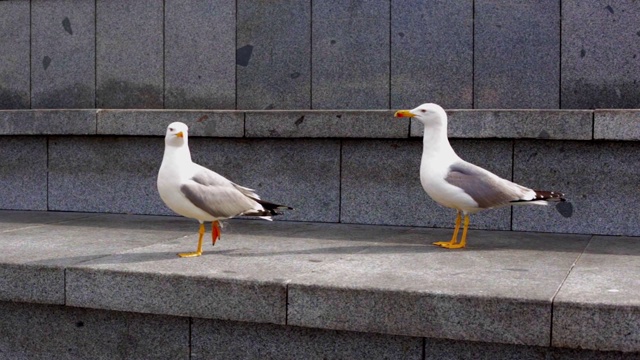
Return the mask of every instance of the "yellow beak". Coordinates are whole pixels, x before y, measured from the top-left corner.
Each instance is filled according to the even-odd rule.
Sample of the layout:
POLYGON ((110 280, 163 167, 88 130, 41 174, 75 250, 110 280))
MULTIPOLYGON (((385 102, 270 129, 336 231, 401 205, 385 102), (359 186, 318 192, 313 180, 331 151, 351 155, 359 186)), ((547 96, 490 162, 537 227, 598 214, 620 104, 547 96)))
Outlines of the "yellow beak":
POLYGON ((183 136, 183 132, 180 132, 175 135, 178 137, 183 138, 184 134, 183 136))
POLYGON ((414 114, 409 111, 411 110, 398 110, 394 115, 394 117, 408 117, 410 118, 415 116, 414 114))

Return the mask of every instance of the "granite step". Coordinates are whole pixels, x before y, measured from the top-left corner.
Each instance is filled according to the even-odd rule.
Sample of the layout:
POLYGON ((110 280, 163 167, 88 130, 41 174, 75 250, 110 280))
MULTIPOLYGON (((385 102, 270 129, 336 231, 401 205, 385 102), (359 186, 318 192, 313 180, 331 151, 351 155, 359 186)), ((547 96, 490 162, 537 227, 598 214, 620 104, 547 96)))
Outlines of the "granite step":
MULTIPOLYGON (((61 109, 57 110, 0 110, 0 170, 0 209, 171 215, 155 191, 157 174, 164 148, 163 136, 167 123, 181 120, 190 126, 190 147, 194 161, 258 192, 263 198, 293 206, 298 211, 286 213, 282 219, 297 221, 436 227, 452 227, 452 212, 438 205, 425 194, 419 182, 420 155, 422 151, 421 129, 405 118, 393 118, 393 110, 182 110, 61 109)), ((449 110, 451 144, 460 156, 505 178, 533 188, 564 192, 572 204, 571 211, 557 212, 548 207, 514 207, 479 213, 472 218, 471 227, 477 229, 630 236, 640 236, 638 197, 637 179, 640 166, 640 110, 533 110, 501 109, 497 110, 449 110)))
POLYGON ((640 244, 640 238, 571 234, 470 230, 468 248, 456 252, 431 245, 432 241, 448 239, 451 229, 278 221, 232 220, 225 223, 221 240, 214 247, 206 244, 202 257, 181 259, 175 253, 194 250, 197 240, 197 222, 182 218, 166 216, 121 215, 93 213, 0 211, 0 300, 13 303, 2 308, 20 306, 46 313, 39 304, 51 305, 51 311, 67 313, 84 309, 173 319, 188 318, 192 339, 202 335, 196 329, 227 328, 248 332, 244 324, 261 333, 308 332, 343 338, 366 336, 378 339, 380 335, 403 342, 414 338, 432 345, 453 343, 462 348, 482 346, 507 352, 526 349, 535 353, 567 349, 609 351, 624 357, 640 352, 640 244))

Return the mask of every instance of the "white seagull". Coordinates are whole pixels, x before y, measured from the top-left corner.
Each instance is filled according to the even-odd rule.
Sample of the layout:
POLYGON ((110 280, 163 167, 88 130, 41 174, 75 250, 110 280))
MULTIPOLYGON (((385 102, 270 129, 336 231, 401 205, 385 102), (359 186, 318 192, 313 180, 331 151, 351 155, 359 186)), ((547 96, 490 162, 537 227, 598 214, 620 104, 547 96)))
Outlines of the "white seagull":
POLYGON ((551 202, 565 201, 564 194, 558 192, 533 190, 502 178, 482 168, 463 160, 455 153, 448 140, 447 133, 447 115, 443 108, 436 104, 427 103, 410 110, 400 110, 395 113, 394 117, 409 117, 417 119, 424 125, 423 150, 420 169, 420 178, 422 186, 428 195, 439 204, 457 210, 457 218, 452 240, 433 243, 444 248, 455 249, 465 247, 470 214, 476 213, 482 210, 512 205, 527 204, 547 205, 551 202), (461 222, 461 214, 464 214, 464 225, 461 240, 457 242, 458 234, 461 222))
POLYGON ((195 252, 177 254, 181 257, 193 257, 202 255, 202 242, 205 231, 204 222, 208 221, 212 222, 212 244, 214 245, 221 234, 219 220, 227 219, 238 216, 256 216, 270 221, 272 216, 281 214, 277 210, 293 208, 264 201, 251 189, 236 184, 222 176, 202 166, 192 162, 188 144, 188 128, 186 124, 179 122, 173 122, 167 128, 165 139, 165 149, 157 180, 157 186, 161 198, 171 210, 183 216, 198 220, 200 224, 198 246, 195 252))

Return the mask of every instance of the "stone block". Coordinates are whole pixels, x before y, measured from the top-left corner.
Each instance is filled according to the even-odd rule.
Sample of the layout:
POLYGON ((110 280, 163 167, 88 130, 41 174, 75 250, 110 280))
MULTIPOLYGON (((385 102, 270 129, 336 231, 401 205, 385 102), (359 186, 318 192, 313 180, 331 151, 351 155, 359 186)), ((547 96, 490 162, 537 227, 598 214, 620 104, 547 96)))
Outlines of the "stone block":
POLYGON ((283 111, 276 112, 268 111, 246 112, 246 137, 289 137, 298 138, 302 137, 325 138, 406 138, 408 134, 409 119, 393 119, 393 112, 386 110, 374 111, 283 111))
POLYGON ((121 358, 136 359, 189 359, 189 319, 164 316, 144 315, 120 312, 113 312, 74 308, 61 306, 0 302, 0 313, 3 320, 2 335, 0 339, 0 354, 7 359, 105 359, 121 358))
MULTIPOLYGON (((526 138, 564 140, 592 140, 593 116, 593 111, 539 110, 448 110, 448 134, 450 138, 502 138, 513 139, 526 138)), ((411 119, 411 137, 423 137, 424 127, 419 121, 411 119)))
POLYGON ((312 109, 385 109, 389 108, 390 26, 390 6, 388 0, 370 0, 355 2, 347 2, 339 0, 329 0, 312 2, 312 109))
POLYGON ((339 222, 340 182, 340 140, 320 140, 308 139, 303 142, 289 139, 255 139, 245 140, 196 138, 189 142, 193 161, 213 170, 239 184, 254 189, 265 200, 287 205, 296 209, 276 218, 284 220, 334 222, 339 222))
POLYGON ((112 256, 85 262, 67 270, 66 292, 68 305, 95 308, 263 323, 286 324, 287 283, 291 277, 318 269, 344 255, 362 250, 362 246, 348 247, 334 234, 337 225, 235 220, 224 223, 221 238, 211 250, 210 237, 206 236, 203 256, 190 259, 179 258, 176 253, 195 250, 197 239, 197 221, 190 220, 193 231, 191 236, 119 253, 112 256))
POLYGON ((0 208, 4 209, 27 210, 47 210, 47 139, 43 137, 1 136, 0 141, 0 173, 0 208))
POLYGON ((601 108, 640 108, 640 88, 637 84, 640 80, 640 58, 638 51, 639 29, 637 25, 640 21, 640 4, 636 2, 621 2, 603 3, 597 0, 585 1, 562 1, 561 107, 569 109, 580 108, 594 109, 601 108))
POLYGON ((434 102, 448 108, 473 108, 473 0, 449 2, 411 0, 391 1, 391 108, 413 107, 426 102, 434 102))
POLYGON ((508 359, 529 360, 547 360, 547 348, 543 347, 505 344, 447 340, 427 338, 425 341, 425 360, 440 360, 444 359, 459 360, 467 359, 480 360, 508 359))
POLYGON ((96 41, 95 32, 95 3, 91 1, 75 1, 71 0, 43 1, 32 1, 31 12, 32 36, 31 57, 32 71, 31 76, 32 96, 31 103, 33 108, 95 108, 95 45, 96 41))
POLYGON ((96 133, 96 110, 16 110, 14 111, 0 111, 0 135, 91 135, 96 133))
POLYGON ((198 109, 234 109, 236 100, 235 57, 235 32, 236 6, 235 1, 219 0, 176 0, 165 2, 164 44, 165 50, 165 108, 198 109))
POLYGON ((629 274, 637 273, 640 254, 640 239, 634 238, 594 236, 579 259, 554 299, 553 333, 552 346, 607 351, 640 352, 640 278, 629 274))
POLYGON ((26 264, 22 261, 28 262, 34 259, 29 244, 23 245, 28 242, 22 237, 17 237, 12 235, 26 230, 29 235, 28 229, 42 226, 46 224, 59 224, 63 222, 95 215, 91 215, 83 213, 62 213, 42 211, 0 211, 0 233, 4 233, 0 238, 0 247, 5 255, 0 258, 0 300, 64 304, 64 272, 50 264, 26 264), (9 248, 5 247, 5 240, 16 244, 8 244, 9 248), (24 247, 21 251, 20 246, 24 247))
POLYGON ((77 219, 69 219, 69 216, 60 216, 60 221, 14 229, 3 233, 0 237, 0 300, 60 304, 65 304, 65 268, 70 265, 105 256, 111 253, 180 237, 192 232, 194 227, 190 222, 179 218, 144 218, 122 215, 101 215, 83 214, 81 218, 78 213, 77 219), (133 223, 145 229, 144 233, 130 231, 133 223), (159 228, 158 225, 167 225, 167 228, 159 228))
POLYGON ((551 301, 590 238, 584 235, 562 235, 504 232, 470 232, 470 250, 456 251, 446 250, 429 244, 448 231, 413 229, 374 243, 377 244, 354 254, 346 254, 319 271, 301 274, 290 281, 288 288, 288 325, 342 330, 508 344, 546 346, 550 343, 551 301))
MULTIPOLYGON (((429 198, 421 186, 419 171, 423 144, 419 141, 366 141, 344 140, 342 151, 342 159, 341 222, 352 223, 439 227, 454 228, 456 211, 441 206, 429 198)), ((508 141, 488 141, 471 140, 467 141, 453 141, 452 145, 461 157, 480 166, 484 167, 500 176, 510 179, 512 163, 512 143, 508 141)), ((470 228, 510 230, 510 209, 504 208, 479 213, 471 217, 470 228)))
POLYGON ((253 324, 225 321, 194 319, 192 331, 192 359, 201 359, 313 359, 422 359, 422 339, 417 338, 350 332, 322 330, 266 324, 253 324))
MULTIPOLYGON (((69 268, 67 272, 67 304, 73 306, 170 315, 228 319, 255 322, 284 323, 285 315, 286 287, 282 281, 261 282, 238 279, 220 279, 192 276, 192 272, 172 276, 155 273, 126 271, 121 269, 117 271, 103 271, 96 269, 77 269, 69 268)), ((184 260, 176 256, 176 251, 147 255, 147 259, 170 261, 184 260)), ((196 236, 194 231, 193 243, 181 247, 189 251, 195 251, 196 236)), ((138 260, 142 262, 149 260, 138 260)))
POLYGON ((53 137, 49 139, 48 188, 49 210, 62 211, 77 211, 119 213, 158 214, 173 214, 162 202, 157 191, 156 181, 164 150, 164 140, 159 138, 91 137, 53 137))
POLYGON ((232 137, 244 137, 244 113, 236 111, 201 111, 179 110, 98 110, 97 133, 101 135, 133 135, 142 136, 146 135, 165 136, 167 125, 177 121, 183 122, 189 126, 189 136, 232 137))
POLYGON ((0 51, 0 109, 19 109, 30 108, 30 53, 31 49, 30 10, 30 1, 0 1, 0 49, 11 49, 11 51, 0 51))
POLYGON ((577 142, 529 141, 516 141, 514 151, 514 178, 515 182, 534 189, 564 192, 570 204, 564 202, 558 206, 519 206, 513 207, 512 230, 636 236, 640 235, 638 203, 638 183, 630 179, 638 179, 640 166, 640 142, 577 142))
POLYGON ((164 81, 163 76, 164 59, 163 48, 164 41, 163 34, 163 13, 164 1, 158 0, 135 2, 124 0, 96 0, 96 108, 163 108, 164 81))
POLYGON ((311 102, 311 1, 290 0, 273 2, 259 2, 248 0, 238 0, 237 45, 238 49, 237 76, 238 87, 237 92, 238 109, 310 109, 311 102), (251 49, 245 52, 241 49, 251 49))
POLYGON ((479 0, 474 3, 475 16, 474 21, 474 108, 530 108, 539 109, 559 107, 560 69, 558 65, 560 61, 560 2, 556 0, 545 0, 533 2, 524 0, 510 1, 488 0, 479 0))
MULTIPOLYGON (((27 265, 19 263, 9 263, 4 255, 0 267, 0 301, 29 302, 51 304, 64 304, 65 300, 64 287, 65 278, 64 269, 59 267, 42 265, 27 265)), ((0 241, 0 247, 7 249, 4 242, 7 240, 15 241, 22 246, 19 248, 10 249, 14 251, 13 258, 18 258, 23 252, 27 252, 31 246, 24 245, 24 241, 11 236, 5 237, 4 235, 0 241)))
POLYGON ((615 140, 621 140, 640 141, 640 111, 636 110, 596 110, 594 116, 594 139, 615 140))

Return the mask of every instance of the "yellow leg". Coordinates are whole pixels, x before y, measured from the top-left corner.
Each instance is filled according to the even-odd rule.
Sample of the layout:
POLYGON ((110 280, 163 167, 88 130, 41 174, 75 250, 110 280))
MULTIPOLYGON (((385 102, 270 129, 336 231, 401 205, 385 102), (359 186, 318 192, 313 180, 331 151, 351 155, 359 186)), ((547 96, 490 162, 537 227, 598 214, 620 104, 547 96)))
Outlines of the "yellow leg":
POLYGON ((221 230, 219 224, 219 223, 217 220, 212 222, 212 245, 215 245, 216 241, 221 238, 221 230))
POLYGON ((435 245, 445 247, 445 245, 449 246, 454 245, 456 244, 459 230, 461 223, 461 213, 458 209, 457 214, 456 223, 453 235, 451 241, 447 242, 446 241, 436 242, 432 243, 435 245))
POLYGON ((196 257, 201 255, 202 253, 202 246, 203 236, 205 232, 205 227, 203 223, 200 224, 199 234, 199 238, 198 243, 197 250, 196 252, 184 253, 179 253, 178 256, 183 257, 196 257))
POLYGON ((466 245, 466 241, 469 222, 470 219, 468 214, 465 214, 463 230, 462 237, 460 243, 455 244, 445 244, 440 246, 450 249, 457 249, 464 248, 466 245))

